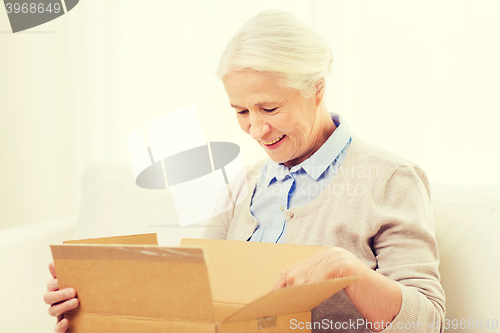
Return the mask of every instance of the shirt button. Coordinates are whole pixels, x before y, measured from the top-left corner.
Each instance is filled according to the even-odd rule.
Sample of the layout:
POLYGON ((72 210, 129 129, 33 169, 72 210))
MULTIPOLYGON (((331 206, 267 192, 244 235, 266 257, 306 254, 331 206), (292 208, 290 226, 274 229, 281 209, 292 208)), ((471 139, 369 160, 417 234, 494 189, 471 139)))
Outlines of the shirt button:
POLYGON ((293 218, 294 217, 294 213, 293 212, 289 212, 287 213, 288 217, 289 218, 293 218))
POLYGON ((282 206, 280 206, 280 211, 284 211, 284 207, 282 206))

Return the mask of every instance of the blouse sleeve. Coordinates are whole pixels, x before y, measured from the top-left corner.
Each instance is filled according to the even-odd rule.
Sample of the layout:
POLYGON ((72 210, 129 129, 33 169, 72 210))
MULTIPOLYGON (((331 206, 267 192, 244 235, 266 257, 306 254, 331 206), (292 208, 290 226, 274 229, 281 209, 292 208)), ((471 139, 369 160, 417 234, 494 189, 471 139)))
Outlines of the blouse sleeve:
POLYGON ((389 326, 382 332, 444 332, 443 326, 445 314, 445 295, 440 283, 440 278, 438 270, 439 258, 437 244, 434 234, 435 224, 430 199, 429 183, 425 172, 417 167, 401 166, 392 175, 386 184, 380 204, 379 229, 373 240, 373 249, 377 262, 376 271, 399 283, 402 294, 402 303, 400 311, 389 326))

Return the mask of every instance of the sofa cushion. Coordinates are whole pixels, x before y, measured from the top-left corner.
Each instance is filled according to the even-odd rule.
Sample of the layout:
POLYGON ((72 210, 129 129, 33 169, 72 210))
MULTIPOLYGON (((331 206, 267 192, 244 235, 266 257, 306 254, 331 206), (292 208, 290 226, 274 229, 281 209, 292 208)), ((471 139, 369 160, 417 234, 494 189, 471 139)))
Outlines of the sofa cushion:
POLYGON ((433 209, 436 222, 436 236, 439 246, 441 282, 446 294, 446 318, 452 320, 479 320, 483 323, 489 319, 491 325, 492 319, 500 320, 500 285, 498 281, 500 273, 500 186, 473 186, 433 184, 431 188, 433 209))

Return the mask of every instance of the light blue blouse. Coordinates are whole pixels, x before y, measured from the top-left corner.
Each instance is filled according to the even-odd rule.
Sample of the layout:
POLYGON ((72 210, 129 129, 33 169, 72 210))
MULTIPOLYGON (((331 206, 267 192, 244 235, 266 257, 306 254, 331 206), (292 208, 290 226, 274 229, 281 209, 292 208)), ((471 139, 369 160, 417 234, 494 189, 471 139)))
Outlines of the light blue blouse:
POLYGON ((338 114, 331 114, 333 120, 337 127, 333 133, 321 147, 311 157, 290 169, 269 159, 262 167, 250 207, 251 212, 258 222, 258 227, 248 241, 284 243, 286 235, 286 220, 285 213, 287 209, 302 206, 317 198, 337 172, 347 153, 351 140, 351 135, 349 127, 338 114))

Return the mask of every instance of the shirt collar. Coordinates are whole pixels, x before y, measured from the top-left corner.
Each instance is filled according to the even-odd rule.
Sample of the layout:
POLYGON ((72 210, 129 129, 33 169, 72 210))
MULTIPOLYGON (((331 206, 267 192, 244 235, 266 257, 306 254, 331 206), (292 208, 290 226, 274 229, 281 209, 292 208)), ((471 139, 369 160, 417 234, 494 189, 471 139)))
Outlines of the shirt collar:
POLYGON ((301 163, 289 169, 282 164, 269 160, 266 168, 265 181, 266 186, 269 186, 273 179, 282 180, 288 175, 303 169, 312 179, 317 180, 336 159, 341 152, 348 143, 351 137, 350 128, 341 115, 330 113, 332 119, 337 127, 336 129, 323 145, 312 155, 307 159, 301 163))

